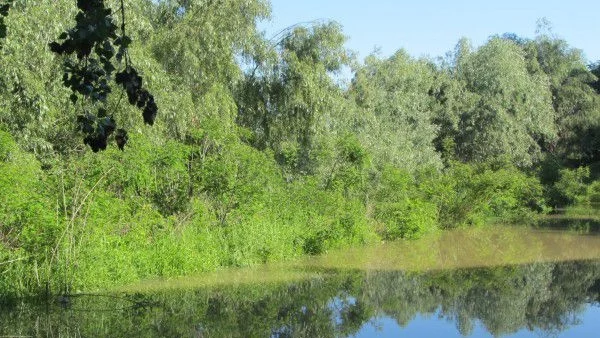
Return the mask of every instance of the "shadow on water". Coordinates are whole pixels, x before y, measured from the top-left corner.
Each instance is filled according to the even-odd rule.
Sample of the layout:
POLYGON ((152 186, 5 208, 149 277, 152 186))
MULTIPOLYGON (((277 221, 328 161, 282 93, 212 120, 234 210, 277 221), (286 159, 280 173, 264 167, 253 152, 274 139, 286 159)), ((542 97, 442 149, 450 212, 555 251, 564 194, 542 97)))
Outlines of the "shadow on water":
POLYGON ((600 219, 596 217, 581 217, 573 218, 575 217, 567 218, 562 215, 552 215, 538 222, 536 226, 541 229, 565 230, 570 231, 575 231, 580 233, 597 235, 600 234, 600 219))
POLYGON ((521 334, 563 336, 564 332, 581 325, 581 319, 592 309, 600 309, 600 236, 581 235, 582 228, 577 226, 573 231, 555 231, 562 225, 551 224, 535 229, 509 228, 504 227, 463 230, 434 234, 419 241, 387 243, 372 247, 335 252, 290 264, 268 266, 247 270, 231 270, 189 279, 147 282, 119 290, 110 295, 79 295, 54 300, 50 303, 18 300, 0 305, 0 336, 45 337, 341 337, 349 336, 397 335, 417 322, 429 327, 452 324, 442 336, 479 336, 521 334))

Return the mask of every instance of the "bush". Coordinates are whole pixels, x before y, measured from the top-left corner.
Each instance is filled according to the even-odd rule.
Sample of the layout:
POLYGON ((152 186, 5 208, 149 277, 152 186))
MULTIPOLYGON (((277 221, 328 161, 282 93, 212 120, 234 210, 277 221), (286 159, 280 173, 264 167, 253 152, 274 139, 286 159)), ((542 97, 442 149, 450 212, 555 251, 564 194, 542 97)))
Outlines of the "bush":
POLYGON ((528 175, 513 167, 504 167, 493 170, 484 165, 471 165, 455 162, 441 175, 433 176, 422 183, 422 189, 426 191, 429 198, 438 206, 440 225, 445 228, 467 225, 479 225, 492 218, 498 218, 504 221, 524 220, 536 213, 547 211, 543 195, 543 188, 537 178, 528 175))
POLYGON ((587 191, 587 184, 589 183, 590 171, 588 167, 582 167, 575 169, 564 169, 560 170, 560 178, 553 186, 550 192, 550 197, 554 206, 566 206, 582 202, 585 198, 587 191))
POLYGON ((16 291, 21 292, 28 289, 40 289, 47 278, 47 273, 42 267, 45 260, 51 256, 58 230, 55 210, 50 200, 44 193, 46 189, 43 180, 39 162, 32 155, 22 152, 12 139, 10 135, 0 130, 0 265, 0 285, 7 287, 1 289, 0 294, 9 291, 16 291), (34 271, 38 266, 41 271, 34 271))
POLYGON ((389 167, 384 169, 380 181, 379 186, 375 194, 375 210, 374 215, 375 219, 383 225, 382 234, 385 239, 409 238, 414 238, 437 229, 438 219, 438 213, 437 206, 426 199, 426 195, 420 191, 413 178, 409 173, 393 168, 389 167))

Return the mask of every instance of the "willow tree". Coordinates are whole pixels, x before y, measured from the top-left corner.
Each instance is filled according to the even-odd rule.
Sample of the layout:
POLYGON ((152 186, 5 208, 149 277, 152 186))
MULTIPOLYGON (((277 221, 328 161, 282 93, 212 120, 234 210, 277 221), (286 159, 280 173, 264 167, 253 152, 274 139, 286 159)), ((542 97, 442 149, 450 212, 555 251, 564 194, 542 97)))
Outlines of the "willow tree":
POLYGON ((600 99, 594 87, 598 78, 587 66, 581 51, 571 47, 563 40, 547 34, 540 34, 533 40, 528 42, 525 46, 531 64, 537 64, 540 73, 547 75, 550 81, 550 87, 557 131, 557 138, 547 144, 547 151, 554 156, 562 159, 570 166, 588 165, 600 160, 600 99))
POLYGON ((461 114, 457 139, 458 156, 464 160, 481 162, 492 161, 507 161, 519 166, 528 166, 539 160, 541 155, 541 144, 556 137, 556 131, 554 125, 555 113, 552 107, 552 100, 548 78, 543 74, 532 74, 528 72, 525 53, 514 41, 498 38, 492 38, 483 46, 463 59, 455 75, 466 84, 466 88, 479 97, 475 105, 469 108, 461 114))
POLYGON ((238 121, 241 125, 250 128, 254 134, 253 144, 260 148, 272 148, 281 163, 297 172, 308 173, 314 172, 323 150, 332 144, 328 138, 337 130, 330 125, 334 122, 333 116, 343 109, 344 101, 342 90, 333 80, 332 75, 351 62, 351 56, 344 47, 345 37, 337 23, 326 23, 307 27, 298 26, 285 33, 283 37, 277 41, 272 41, 272 51, 269 58, 262 60, 257 60, 256 67, 247 74, 245 82, 238 91, 239 116, 238 121))
POLYGON ((388 59, 382 60, 373 55, 367 58, 364 66, 357 71, 349 93, 359 107, 358 118, 361 122, 357 124, 356 131, 380 164, 390 164, 411 172, 424 167, 441 167, 440 157, 432 144, 438 129, 432 122, 433 117, 434 99, 429 93, 435 85, 436 69, 429 61, 412 59, 405 51, 400 50, 388 59))

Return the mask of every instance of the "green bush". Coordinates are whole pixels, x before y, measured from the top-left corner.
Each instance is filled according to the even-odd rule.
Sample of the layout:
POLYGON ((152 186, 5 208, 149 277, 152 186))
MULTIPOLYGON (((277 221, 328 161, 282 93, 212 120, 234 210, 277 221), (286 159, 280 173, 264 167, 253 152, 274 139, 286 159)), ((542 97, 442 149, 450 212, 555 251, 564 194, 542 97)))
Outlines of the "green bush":
POLYGON ((575 169, 570 169, 566 168, 560 170, 560 178, 553 186, 550 195, 555 206, 565 206, 575 204, 583 201, 587 192, 587 184, 589 183, 590 171, 588 167, 582 167, 575 169))
POLYGON ((388 239, 407 238, 414 238, 437 229, 438 219, 438 213, 437 206, 432 202, 427 200, 425 195, 418 188, 412 175, 404 171, 389 167, 384 169, 379 185, 375 195, 375 209, 374 216, 377 221, 383 224, 382 234, 384 238, 388 239))
POLYGON ((592 182, 587 188, 586 202, 592 206, 596 207, 600 205, 600 180, 595 180, 597 181, 592 182))
POLYGON ((31 154, 27 154, 20 150, 9 134, 0 130, 0 187, 0 285, 6 287, 1 289, 0 294, 11 291, 21 292, 25 290, 40 289, 48 278, 47 272, 43 267, 44 262, 52 255, 53 246, 58 235, 58 223, 55 209, 49 198, 44 194, 46 190, 43 180, 39 162, 31 154))
POLYGON ((288 185, 282 195, 280 195, 274 207, 280 221, 291 225, 296 231, 296 236, 293 240, 296 246, 301 248, 304 253, 313 254, 319 254, 334 248, 338 248, 352 244, 358 245, 373 241, 374 233, 367 216, 365 205, 359 200, 345 197, 343 192, 324 189, 316 177, 306 177, 288 185))
POLYGON ((433 176, 423 181, 422 188, 433 202, 438 206, 440 225, 445 228, 454 227, 462 225, 477 225, 482 224, 491 218, 498 218, 503 221, 524 220, 536 213, 548 211, 544 199, 542 186, 536 177, 528 175, 511 166, 500 168, 494 170, 484 165, 472 165, 454 162, 442 175, 433 176))

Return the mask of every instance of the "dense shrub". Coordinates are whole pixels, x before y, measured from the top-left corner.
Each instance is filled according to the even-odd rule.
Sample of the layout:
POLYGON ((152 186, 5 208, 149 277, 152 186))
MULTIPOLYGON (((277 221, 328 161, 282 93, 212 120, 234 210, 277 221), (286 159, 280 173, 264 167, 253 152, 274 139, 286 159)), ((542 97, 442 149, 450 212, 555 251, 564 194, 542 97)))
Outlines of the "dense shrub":
POLYGON ((431 231, 437 228, 437 206, 430 201, 426 200, 426 196, 419 190, 412 175, 404 171, 389 167, 383 170, 378 189, 375 194, 374 219, 381 223, 383 227, 382 231, 383 237, 387 239, 408 238, 414 238, 431 231))
POLYGON ((51 200, 44 195, 45 185, 42 179, 43 175, 39 163, 34 156, 23 152, 8 133, 0 130, 0 265, 0 293, 25 289, 40 289, 42 280, 47 277, 42 265, 44 261, 52 258, 55 241, 59 233, 55 210, 51 200))
POLYGON ((536 176, 530 176, 511 166, 500 168, 494 170, 484 165, 471 165, 459 163, 453 163, 443 174, 422 180, 422 186, 431 200, 438 206, 440 226, 448 228, 463 225, 475 225, 483 223, 491 218, 499 218, 505 220, 523 220, 536 213, 546 211, 542 187, 536 176))
POLYGON ((551 187, 550 195, 555 206, 564 206, 580 202, 584 199, 587 191, 587 184, 589 181, 590 172, 588 167, 581 167, 576 169, 561 169, 559 173, 559 180, 551 187))

